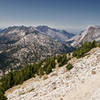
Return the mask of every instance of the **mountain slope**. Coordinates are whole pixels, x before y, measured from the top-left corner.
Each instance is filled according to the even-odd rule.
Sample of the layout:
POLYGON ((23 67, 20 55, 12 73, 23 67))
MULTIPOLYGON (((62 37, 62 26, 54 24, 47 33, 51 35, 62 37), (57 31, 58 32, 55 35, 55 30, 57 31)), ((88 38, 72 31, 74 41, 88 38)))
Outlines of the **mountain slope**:
POLYGON ((42 32, 47 35, 48 35, 57 40, 64 41, 69 39, 73 37, 74 35, 75 37, 75 34, 69 33, 64 30, 60 30, 48 27, 49 26, 39 26, 35 28, 40 31, 41 32, 42 32))
POLYGON ((88 28, 84 31, 82 31, 82 32, 71 39, 66 42, 69 43, 73 46, 76 46, 84 43, 84 42, 96 40, 96 41, 100 41, 100 26, 88 26, 88 28))
POLYGON ((41 33, 36 29, 33 27, 17 26, 13 26, 15 27, 10 27, 3 30, 2 31, 0 34, 0 48, 1 46, 0 51, 0 68, 4 69, 7 68, 15 67, 26 64, 26 63, 30 63, 35 62, 41 59, 44 59, 51 56, 56 55, 54 54, 65 53, 73 50, 72 49, 72 48, 67 46, 64 44, 60 42, 55 40, 49 36, 41 33))
POLYGON ((1 43, 5 44, 4 43, 8 44, 11 43, 9 44, 14 43, 18 41, 28 33, 35 31, 36 29, 33 27, 19 26, 14 26, 6 28, 0 32, 0 43, 1 43))
POLYGON ((32 78, 29 80, 28 80, 21 85, 16 86, 12 88, 7 91, 6 90, 6 95, 8 98, 8 100, 37 100, 45 100, 43 99, 50 100, 68 100, 66 99, 73 100, 100 100, 100 82, 99 78, 100 74, 100 61, 99 63, 100 57, 100 48, 94 48, 89 52, 87 56, 84 57, 79 59, 73 58, 69 61, 74 67, 72 70, 68 71, 66 71, 66 65, 58 69, 58 68, 54 70, 51 74, 49 74, 47 79, 41 79, 37 77, 36 78, 32 78))

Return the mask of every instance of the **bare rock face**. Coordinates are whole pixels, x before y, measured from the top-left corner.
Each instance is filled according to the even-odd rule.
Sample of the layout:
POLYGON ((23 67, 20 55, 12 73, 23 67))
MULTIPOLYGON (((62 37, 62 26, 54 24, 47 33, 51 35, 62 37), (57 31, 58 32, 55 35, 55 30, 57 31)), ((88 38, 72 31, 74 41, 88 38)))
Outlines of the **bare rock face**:
POLYGON ((5 69, 10 67, 11 68, 15 68, 28 63, 32 63, 42 59, 44 59, 48 57, 52 56, 56 54, 62 53, 66 53, 72 50, 71 47, 69 47, 66 45, 58 41, 47 35, 40 32, 35 28, 34 27, 18 26, 14 26, 5 29, 0 32, 0 63, 1 69, 5 69))
POLYGON ((80 45, 85 42, 90 41, 97 40, 95 41, 100 41, 100 26, 88 26, 88 28, 84 31, 83 31, 79 34, 67 41, 67 42, 71 43, 72 46, 76 46, 80 45))
POLYGON ((53 72, 49 74, 47 79, 41 79, 37 77, 38 78, 32 78, 26 81, 21 85, 16 86, 6 91, 5 95, 7 96, 8 100, 45 100, 43 99, 50 100, 100 100, 100 48, 94 48, 89 52, 87 56, 84 57, 79 59, 73 58, 69 61, 69 62, 73 64, 74 68, 72 70, 68 71, 66 71, 66 65, 58 69, 53 71, 53 72))

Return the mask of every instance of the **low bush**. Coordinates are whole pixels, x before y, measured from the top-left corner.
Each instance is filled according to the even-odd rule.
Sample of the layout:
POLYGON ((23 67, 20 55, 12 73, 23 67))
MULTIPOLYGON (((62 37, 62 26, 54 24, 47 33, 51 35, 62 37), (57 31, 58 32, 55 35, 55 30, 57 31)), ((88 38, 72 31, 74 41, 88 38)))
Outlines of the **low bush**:
POLYGON ((66 67, 67 70, 71 70, 73 67, 73 65, 72 64, 68 64, 66 67))

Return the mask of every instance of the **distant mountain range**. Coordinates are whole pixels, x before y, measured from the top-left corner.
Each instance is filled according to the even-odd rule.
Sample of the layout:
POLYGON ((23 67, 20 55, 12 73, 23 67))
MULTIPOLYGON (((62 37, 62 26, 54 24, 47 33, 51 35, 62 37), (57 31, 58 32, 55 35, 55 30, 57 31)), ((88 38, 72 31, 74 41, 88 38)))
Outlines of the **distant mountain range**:
POLYGON ((41 60, 39 59, 44 59, 54 55, 57 54, 65 53, 69 52, 73 50, 73 47, 71 47, 65 44, 60 41, 56 40, 50 36, 41 32, 37 30, 38 29, 34 27, 18 26, 12 26, 14 27, 9 27, 5 29, 0 32, 0 67, 1 69, 5 69, 10 67, 11 68, 18 67, 26 64, 35 62, 41 60))
POLYGON ((62 42, 71 38, 76 35, 72 33, 70 33, 64 30, 60 30, 48 27, 49 26, 37 26, 36 29, 40 31, 41 32, 42 32, 47 35, 48 35, 57 40, 63 41, 62 42))
POLYGON ((88 26, 86 30, 83 31, 79 34, 78 34, 70 39, 66 41, 68 42, 67 43, 71 44, 71 46, 75 46, 73 47, 83 44, 85 42, 96 40, 96 41, 100 41, 100 26, 92 25, 93 26, 88 26))
POLYGON ((4 69, 13 68, 19 67, 28 63, 31 63, 39 61, 41 59, 45 59, 51 56, 58 54, 66 53, 74 50, 74 48, 84 43, 84 42, 96 40, 96 41, 100 41, 100 26, 88 26, 88 28, 80 33, 76 35, 65 31, 66 30, 60 30, 51 28, 47 26, 39 26, 35 27, 31 26, 30 27, 22 26, 12 26, 14 27, 9 27, 4 29, 0 31, 0 69, 4 69))

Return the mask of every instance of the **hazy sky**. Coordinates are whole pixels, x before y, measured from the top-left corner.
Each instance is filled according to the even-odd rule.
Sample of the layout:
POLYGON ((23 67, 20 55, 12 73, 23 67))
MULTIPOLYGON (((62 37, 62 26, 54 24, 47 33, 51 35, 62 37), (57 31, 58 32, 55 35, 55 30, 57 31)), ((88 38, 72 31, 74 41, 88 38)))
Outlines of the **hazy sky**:
POLYGON ((74 30, 76 31, 89 25, 100 25, 100 0, 0 0, 0 27, 5 27, 13 25, 29 25, 27 26, 36 25, 48 25, 52 27, 60 28, 70 30, 74 30))

